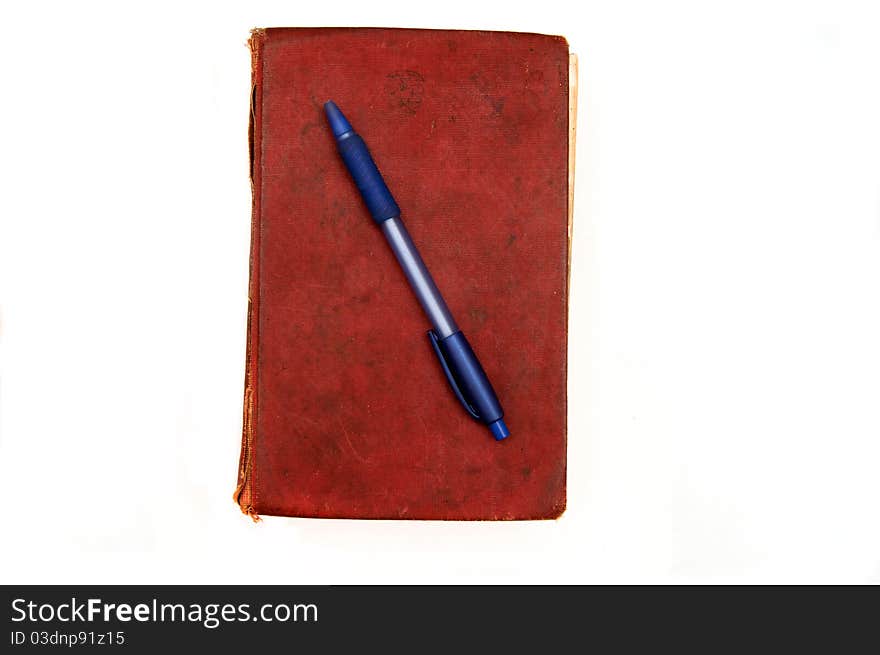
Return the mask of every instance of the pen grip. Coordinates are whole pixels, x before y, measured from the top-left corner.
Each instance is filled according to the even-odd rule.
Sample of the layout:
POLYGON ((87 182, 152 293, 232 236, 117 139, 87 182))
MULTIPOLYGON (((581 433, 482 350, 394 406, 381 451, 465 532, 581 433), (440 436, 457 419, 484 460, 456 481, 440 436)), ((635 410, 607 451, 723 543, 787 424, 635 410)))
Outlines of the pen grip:
POLYGON ((338 141, 338 148, 342 158, 373 218, 377 224, 391 218, 400 217, 400 210, 372 158, 362 138, 356 134, 352 133, 338 141))

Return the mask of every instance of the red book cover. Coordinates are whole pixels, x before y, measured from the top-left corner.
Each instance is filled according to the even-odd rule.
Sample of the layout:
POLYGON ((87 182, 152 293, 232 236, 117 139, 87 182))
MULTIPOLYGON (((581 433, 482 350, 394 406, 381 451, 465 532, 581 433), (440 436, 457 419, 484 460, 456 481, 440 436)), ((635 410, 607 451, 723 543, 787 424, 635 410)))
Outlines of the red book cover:
POLYGON ((518 33, 434 30, 334 29, 257 29, 251 37, 252 71, 251 169, 253 202, 244 424, 236 500, 246 514, 336 518, 484 520, 556 518, 564 511, 566 472, 566 372, 569 235, 569 51, 562 37, 518 33), (332 98, 366 142, 402 212, 402 217, 455 318, 480 359, 501 401, 512 436, 498 442, 464 411, 450 389, 426 335, 430 326, 381 232, 372 219, 339 156, 322 108, 332 98))

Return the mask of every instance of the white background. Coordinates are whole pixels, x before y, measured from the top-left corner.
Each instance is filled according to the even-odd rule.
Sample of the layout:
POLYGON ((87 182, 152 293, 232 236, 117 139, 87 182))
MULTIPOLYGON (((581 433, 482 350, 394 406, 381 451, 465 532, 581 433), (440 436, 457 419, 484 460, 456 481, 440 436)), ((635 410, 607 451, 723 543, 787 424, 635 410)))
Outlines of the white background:
POLYGON ((880 582, 880 14, 875 3, 828 2, 528 2, 519 10, 513 4, 348 2, 333 14, 326 3, 163 4, 4 3, 0 15, 0 472, 3 504, 0 581, 7 583, 676 582, 880 582), (241 425, 250 206, 246 141, 249 80, 249 27, 355 25, 490 28, 564 34, 581 60, 570 332, 569 509, 559 521, 500 524, 266 519, 256 526, 232 504, 241 425))

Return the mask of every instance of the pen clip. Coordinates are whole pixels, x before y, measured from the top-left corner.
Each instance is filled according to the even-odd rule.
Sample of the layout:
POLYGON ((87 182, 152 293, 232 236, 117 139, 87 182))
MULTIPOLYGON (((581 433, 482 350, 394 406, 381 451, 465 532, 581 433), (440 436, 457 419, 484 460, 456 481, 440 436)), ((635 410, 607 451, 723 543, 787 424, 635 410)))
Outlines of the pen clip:
POLYGON ((432 346, 440 362, 443 371, 456 397, 471 417, 477 420, 481 420, 480 416, 466 399, 462 391, 457 383, 440 346, 438 337, 433 330, 429 330, 427 333, 432 346))

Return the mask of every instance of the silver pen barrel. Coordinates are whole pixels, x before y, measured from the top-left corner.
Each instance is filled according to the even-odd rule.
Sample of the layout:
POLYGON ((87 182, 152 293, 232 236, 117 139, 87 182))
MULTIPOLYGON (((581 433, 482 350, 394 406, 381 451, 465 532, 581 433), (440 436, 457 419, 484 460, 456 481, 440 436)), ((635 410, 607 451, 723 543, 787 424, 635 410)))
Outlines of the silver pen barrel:
POLYGON ((459 331, 457 326, 442 296, 424 263, 405 226, 400 218, 390 218, 379 223, 388 242, 407 278, 418 300, 439 338, 443 339, 459 331))

